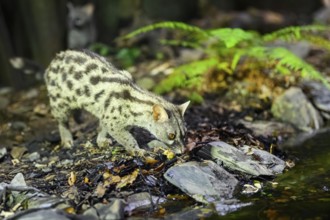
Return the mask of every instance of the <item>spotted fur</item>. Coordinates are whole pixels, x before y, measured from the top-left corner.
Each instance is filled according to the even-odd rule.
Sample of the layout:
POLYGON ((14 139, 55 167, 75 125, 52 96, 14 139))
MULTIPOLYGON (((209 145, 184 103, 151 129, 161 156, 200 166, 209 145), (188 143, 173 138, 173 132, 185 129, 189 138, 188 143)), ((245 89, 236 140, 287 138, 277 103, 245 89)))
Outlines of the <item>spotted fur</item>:
POLYGON ((97 137, 97 143, 100 147, 109 145, 109 141, 106 136, 110 134, 117 142, 125 147, 127 151, 133 154, 139 154, 146 152, 139 147, 138 143, 130 132, 130 128, 135 127, 139 127, 150 132, 154 136, 156 140, 171 148, 174 152, 179 153, 183 151, 183 140, 185 133, 183 118, 184 113, 190 102, 187 102, 181 105, 175 105, 167 101, 161 97, 142 89, 134 83, 130 74, 126 71, 118 70, 104 58, 96 54, 86 50, 81 51, 69 50, 57 54, 50 64, 46 71, 45 77, 52 113, 59 123, 59 130, 63 146, 73 146, 73 139, 68 127, 68 119, 72 110, 77 109, 84 109, 96 116, 100 121, 100 131, 97 137))

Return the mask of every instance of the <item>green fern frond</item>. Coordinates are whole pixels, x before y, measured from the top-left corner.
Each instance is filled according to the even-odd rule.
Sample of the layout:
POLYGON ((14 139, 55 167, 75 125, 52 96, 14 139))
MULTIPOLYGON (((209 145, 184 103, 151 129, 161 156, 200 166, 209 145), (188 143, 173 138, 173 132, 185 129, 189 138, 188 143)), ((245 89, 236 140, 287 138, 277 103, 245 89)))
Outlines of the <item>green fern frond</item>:
POLYGON ((161 22, 154 24, 148 25, 138 29, 122 37, 124 39, 129 39, 141 34, 145 33, 158 29, 168 29, 181 30, 187 33, 194 33, 198 34, 202 36, 206 36, 207 34, 207 32, 205 30, 201 29, 196 26, 189 25, 181 22, 169 21, 165 21, 167 22, 161 22))
POLYGON ((291 41, 295 40, 295 41, 304 39, 304 34, 312 32, 320 32, 324 31, 329 30, 329 26, 319 25, 307 25, 305 26, 293 26, 281 29, 277 31, 267 34, 262 37, 263 41, 267 42, 282 39, 280 40, 291 41))
POLYGON ((312 66, 300 58, 290 51, 284 48, 280 47, 271 48, 263 47, 253 47, 248 51, 247 55, 251 57, 257 58, 259 60, 264 59, 270 61, 276 61, 276 69, 279 73, 287 75, 293 72, 300 72, 301 78, 306 78, 318 80, 322 81, 324 84, 330 88, 330 85, 321 73, 312 66))
POLYGON ((170 76, 169 76, 165 79, 155 88, 155 92, 160 94, 165 93, 171 91, 176 88, 185 87, 198 87, 198 85, 203 82, 202 81, 200 77, 211 68, 215 67, 218 63, 218 59, 214 58, 208 58, 208 59, 197 61, 182 65, 174 69, 174 70, 170 76))
POLYGON ((243 29, 235 28, 219 28, 221 29, 216 29, 208 31, 210 37, 213 37, 223 42, 226 48, 230 48, 234 47, 241 42, 244 41, 254 40, 256 37, 254 33, 242 30, 243 29))
POLYGON ((304 38, 305 39, 309 42, 313 44, 314 45, 327 50, 330 51, 330 41, 321 37, 313 35, 305 35, 304 38))

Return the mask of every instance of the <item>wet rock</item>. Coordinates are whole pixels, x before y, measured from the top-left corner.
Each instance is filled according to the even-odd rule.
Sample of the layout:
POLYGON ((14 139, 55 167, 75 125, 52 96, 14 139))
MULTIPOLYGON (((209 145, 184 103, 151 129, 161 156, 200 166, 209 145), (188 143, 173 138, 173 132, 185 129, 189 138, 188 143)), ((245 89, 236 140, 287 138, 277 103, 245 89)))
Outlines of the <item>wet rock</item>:
POLYGON ((238 200, 234 199, 230 199, 232 200, 222 200, 214 203, 214 205, 218 214, 223 216, 228 214, 229 213, 236 211, 241 208, 244 207, 251 205, 253 204, 251 203, 243 203, 238 200))
POLYGON ((195 199, 197 202, 207 203, 223 199, 224 198, 232 198, 235 189, 239 181, 232 175, 212 161, 208 161, 200 162, 192 161, 174 166, 167 170, 164 176, 169 182, 179 188, 188 195, 195 199))
POLYGON ((330 119, 330 91, 324 84, 317 82, 311 81, 307 81, 309 82, 304 82, 302 86, 304 91, 309 98, 317 109, 319 110, 323 117, 327 118, 325 119, 330 119))
POLYGON ((28 155, 28 159, 32 162, 40 159, 40 154, 38 152, 34 152, 28 155))
MULTIPOLYGON (((268 167, 260 161, 256 161, 252 153, 247 154, 233 146, 221 141, 216 142, 211 142, 207 145, 203 147, 199 150, 197 154, 201 157, 207 159, 211 159, 216 161, 216 163, 221 164, 225 167, 229 168, 229 169, 238 171, 244 174, 255 176, 272 176, 278 174, 268 167)), ((261 161, 266 160, 265 158, 261 161)))
POLYGON ((10 218, 12 220, 45 220, 43 219, 52 220, 68 220, 73 219, 69 217, 68 214, 60 210, 52 209, 37 209, 35 210, 28 210, 21 213, 19 213, 15 215, 10 218))
POLYGON ((257 159, 259 163, 259 164, 264 166, 269 170, 275 175, 280 174, 282 173, 286 166, 285 161, 284 161, 272 154, 266 151, 250 147, 251 146, 244 145, 244 146, 240 148, 246 155, 252 156, 252 158, 259 158, 257 159))
POLYGON ((251 129, 255 135, 260 136, 275 136, 282 135, 280 136, 287 135, 291 135, 295 133, 295 129, 289 124, 281 123, 282 122, 262 121, 255 121, 251 122, 243 120, 239 120, 239 123, 243 124, 245 127, 251 129))
POLYGON ((24 177, 22 173, 17 173, 19 174, 16 174, 14 178, 12 180, 10 184, 12 186, 27 186, 26 182, 25 181, 24 177))
POLYGON ((14 130, 20 131, 24 131, 27 127, 26 123, 25 123, 21 121, 15 121, 11 123, 11 128, 14 130))
POLYGON ((119 199, 113 199, 110 204, 105 204, 99 203, 90 208, 83 213, 83 216, 87 219, 97 219, 110 220, 123 219, 124 217, 124 204, 123 200, 119 199))
POLYGON ((166 199, 159 197, 150 195, 149 193, 145 192, 140 192, 142 193, 138 193, 128 196, 128 197, 126 201, 126 205, 124 210, 130 214, 131 212, 135 210, 149 208, 155 205, 163 203, 167 200, 166 199))
POLYGON ((3 148, 0 148, 0 161, 7 153, 7 149, 5 147, 1 147, 3 148))
POLYGON ((307 131, 309 132, 315 129, 319 129, 323 125, 323 121, 319 113, 313 106, 309 101, 300 88, 292 87, 283 94, 275 99, 272 105, 271 111, 274 116, 281 121, 290 123, 299 129, 303 131, 307 131))
POLYGON ((17 159, 21 159, 21 158, 26 151, 27 153, 27 148, 25 147, 13 147, 10 153, 12 157, 12 158, 17 159))

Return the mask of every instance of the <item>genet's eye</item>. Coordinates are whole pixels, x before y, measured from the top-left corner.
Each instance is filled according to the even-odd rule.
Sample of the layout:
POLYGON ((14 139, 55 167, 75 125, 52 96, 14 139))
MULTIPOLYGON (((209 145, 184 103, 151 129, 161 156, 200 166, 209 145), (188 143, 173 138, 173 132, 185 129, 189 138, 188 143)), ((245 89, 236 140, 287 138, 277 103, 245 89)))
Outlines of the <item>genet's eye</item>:
POLYGON ((170 140, 174 140, 176 136, 174 133, 169 133, 168 136, 169 141, 170 140))

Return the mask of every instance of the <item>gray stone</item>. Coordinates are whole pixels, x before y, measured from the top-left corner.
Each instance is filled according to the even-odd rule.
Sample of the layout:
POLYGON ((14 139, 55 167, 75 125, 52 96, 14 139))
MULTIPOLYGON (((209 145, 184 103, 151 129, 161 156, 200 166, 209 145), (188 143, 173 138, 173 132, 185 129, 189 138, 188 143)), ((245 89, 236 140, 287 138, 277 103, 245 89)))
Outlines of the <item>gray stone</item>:
POLYGON ((233 146, 221 141, 214 142, 210 142, 199 151, 198 155, 205 158, 206 155, 211 159, 215 160, 218 164, 224 165, 223 166, 232 170, 238 171, 244 174, 251 176, 273 176, 274 174, 272 171, 252 158, 251 155, 247 155, 242 151, 233 146))
POLYGON ((319 82, 311 81, 306 81, 308 82, 304 82, 302 86, 304 91, 308 97, 312 102, 317 109, 321 112, 322 116, 326 118, 326 119, 330 119, 330 90, 323 84, 319 82))
POLYGON ((236 211, 241 208, 244 207, 251 205, 253 204, 251 203, 243 203, 238 200, 234 199, 230 199, 232 200, 225 200, 219 201, 215 203, 214 204, 215 207, 218 214, 223 216, 229 213, 236 211))
POLYGON ((309 101, 300 88, 292 87, 283 94, 275 99, 272 105, 271 111, 275 118, 284 122, 290 123, 300 130, 309 132, 315 129, 318 129, 323 126, 323 120, 318 112, 309 101))
POLYGON ((95 206, 88 209, 82 215, 88 219, 97 219, 110 220, 123 219, 124 217, 124 204, 123 200, 119 199, 113 199, 112 198, 111 203, 107 204, 97 203, 95 206))
POLYGON ((34 210, 27 210, 14 216, 11 216, 10 219, 15 220, 45 220, 43 219, 52 220, 70 220, 71 218, 64 212, 59 210, 53 209, 38 209, 34 210))
POLYGON ((144 208, 148 208, 152 206, 153 205, 164 203, 166 200, 166 199, 159 197, 150 195, 149 193, 145 192, 140 192, 142 193, 138 193, 128 196, 128 197, 126 201, 127 205, 125 207, 125 212, 131 213, 134 210, 144 208))
POLYGON ((279 122, 267 121, 253 121, 251 122, 243 120, 239 120, 238 122, 242 124, 247 128, 251 129, 255 135, 260 136, 270 136, 287 135, 291 135, 295 133, 295 129, 289 124, 279 122))
POLYGON ((249 156, 251 158, 258 158, 258 160, 257 162, 261 165, 265 166, 268 170, 271 170, 272 174, 276 175, 282 173, 286 166, 285 161, 284 161, 272 154, 266 151, 255 148, 245 145, 239 149, 249 156))
POLYGON ((0 159, 2 159, 6 154, 7 156, 7 149, 5 147, 1 147, 0 150, 0 159))
POLYGON ((212 161, 207 161, 201 162, 192 161, 185 163, 176 165, 167 170, 164 176, 169 182, 179 188, 188 195, 195 199, 197 202, 207 203, 220 200, 224 198, 232 198, 235 189, 238 183, 238 181, 234 176, 212 161))
POLYGON ((22 173, 17 173, 13 179, 11 180, 10 185, 13 186, 27 186, 26 182, 25 181, 24 177, 22 173))
POLYGON ((38 152, 34 152, 28 155, 28 159, 32 162, 40 159, 40 154, 38 152))

